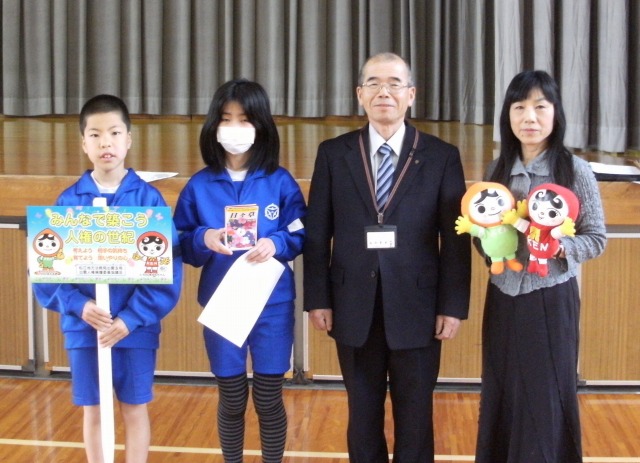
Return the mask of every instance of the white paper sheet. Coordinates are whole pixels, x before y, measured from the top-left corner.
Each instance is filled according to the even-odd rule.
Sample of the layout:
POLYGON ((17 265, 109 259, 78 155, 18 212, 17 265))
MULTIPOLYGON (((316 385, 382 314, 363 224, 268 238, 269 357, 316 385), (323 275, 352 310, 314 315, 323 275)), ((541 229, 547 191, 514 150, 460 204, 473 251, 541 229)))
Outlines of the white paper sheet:
POLYGON ((606 164, 594 162, 590 162, 592 170, 596 173, 610 174, 617 175, 640 175, 640 171, 637 167, 626 165, 616 165, 606 164))
POLYGON ((238 346, 242 346, 256 322, 285 268, 283 264, 272 258, 266 262, 257 264, 247 262, 246 252, 231 267, 200 315, 198 321, 209 328, 238 346))
POLYGON ((136 172, 142 179, 148 183, 154 181, 173 177, 179 174, 176 172, 164 172, 144 171, 140 171, 136 170, 136 172))

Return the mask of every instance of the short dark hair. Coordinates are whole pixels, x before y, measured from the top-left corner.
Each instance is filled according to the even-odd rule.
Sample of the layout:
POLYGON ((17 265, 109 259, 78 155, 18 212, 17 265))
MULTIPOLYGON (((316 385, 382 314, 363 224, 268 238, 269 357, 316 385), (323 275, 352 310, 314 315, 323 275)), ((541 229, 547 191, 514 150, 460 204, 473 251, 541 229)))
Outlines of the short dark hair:
POLYGON ((84 135, 84 131, 86 127, 88 117, 95 114, 101 114, 111 112, 116 112, 120 113, 121 117, 127 128, 127 132, 131 130, 131 122, 129 112, 127 107, 123 100, 115 96, 106 94, 100 94, 89 99, 83 106, 79 118, 79 126, 81 135, 84 135))
POLYGON ((510 108, 513 103, 527 99, 533 90, 539 90, 554 107, 554 122, 552 131, 548 138, 547 161, 555 183, 571 188, 575 178, 573 167, 572 153, 564 146, 564 139, 567 125, 559 88, 556 82, 547 72, 540 70, 527 70, 518 74, 513 78, 506 91, 499 122, 501 139, 500 154, 491 180, 509 186, 511 170, 517 157, 522 158, 521 143, 512 130, 510 120, 510 108))
POLYGON ((204 123, 200 135, 200 148, 203 161, 216 172, 222 172, 226 166, 225 150, 217 140, 217 130, 222 118, 225 105, 230 102, 236 102, 241 105, 248 120, 254 127, 256 131, 255 139, 247 165, 249 173, 261 168, 268 174, 275 172, 279 165, 279 154, 280 146, 279 135, 270 108, 269 98, 265 90, 260 84, 244 79, 236 79, 227 82, 218 88, 213 97, 204 123))

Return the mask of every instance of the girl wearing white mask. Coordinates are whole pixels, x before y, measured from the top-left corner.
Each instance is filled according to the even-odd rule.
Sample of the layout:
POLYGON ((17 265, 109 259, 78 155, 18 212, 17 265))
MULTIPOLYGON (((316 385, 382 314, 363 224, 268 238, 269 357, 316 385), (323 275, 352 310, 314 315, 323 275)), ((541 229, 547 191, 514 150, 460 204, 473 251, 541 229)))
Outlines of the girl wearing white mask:
MULTIPOLYGON (((284 451, 287 427, 282 391, 284 373, 289 370, 293 339, 295 290, 292 270, 287 263, 301 253, 305 234, 303 222, 306 211, 305 201, 298 185, 289 172, 279 165, 279 137, 271 112, 267 93, 258 83, 238 79, 223 84, 215 93, 200 135, 200 148, 205 167, 190 178, 178 200, 174 220, 179 233, 184 262, 202 268, 198 293, 199 304, 204 307, 235 260, 246 253, 248 261, 258 263, 274 258, 284 264, 285 269, 259 318, 243 345, 239 347, 208 328, 204 328, 204 338, 212 372, 215 376, 219 387, 218 430, 225 463, 242 462, 245 422, 244 418, 249 392, 246 368, 248 350, 252 356, 253 378, 252 398, 259 420, 263 463, 281 462, 284 451), (256 226, 249 233, 255 233, 255 244, 247 250, 231 250, 225 207, 234 205, 257 205, 256 226)), ((246 290, 251 291, 252 281, 246 281, 246 290)), ((237 235, 248 236, 246 229, 237 235)))

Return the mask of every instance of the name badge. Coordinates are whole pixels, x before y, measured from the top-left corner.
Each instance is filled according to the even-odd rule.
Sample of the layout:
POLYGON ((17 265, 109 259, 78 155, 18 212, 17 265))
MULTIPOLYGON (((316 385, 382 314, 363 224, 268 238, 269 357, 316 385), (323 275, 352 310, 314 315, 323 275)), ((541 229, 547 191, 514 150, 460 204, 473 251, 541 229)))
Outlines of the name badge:
POLYGON ((365 227, 365 241, 367 249, 394 249, 396 246, 397 226, 393 225, 375 225, 365 227))

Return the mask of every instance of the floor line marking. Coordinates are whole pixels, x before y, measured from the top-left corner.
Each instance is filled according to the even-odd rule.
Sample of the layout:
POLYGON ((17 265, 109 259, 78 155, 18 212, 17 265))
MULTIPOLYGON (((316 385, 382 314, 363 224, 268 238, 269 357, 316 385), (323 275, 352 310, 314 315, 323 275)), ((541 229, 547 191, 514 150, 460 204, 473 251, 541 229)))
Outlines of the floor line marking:
MULTIPOLYGON (((0 438, 0 445, 9 445, 43 447, 74 448, 84 448, 84 444, 80 442, 50 441, 44 440, 11 439, 0 438)), ((150 445, 150 452, 169 453, 202 454, 222 455, 221 449, 217 448, 185 447, 161 446, 150 445)), ((301 451, 285 451, 285 456, 304 458, 348 459, 348 453, 344 452, 323 452, 301 451)), ((640 457, 583 457, 583 463, 640 463, 640 457)), ((435 455, 435 461, 473 462, 475 458, 473 455, 435 455)), ((243 453, 248 456, 258 456, 262 453, 258 450, 245 450, 243 453)), ((120 444, 115 445, 116 450, 124 450, 124 445, 120 444)))

